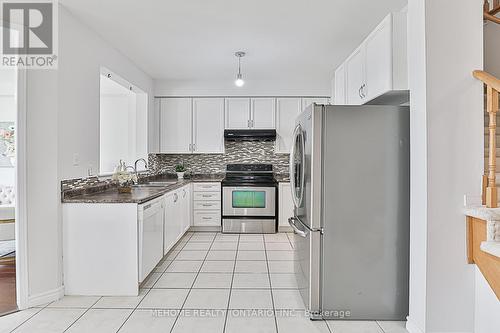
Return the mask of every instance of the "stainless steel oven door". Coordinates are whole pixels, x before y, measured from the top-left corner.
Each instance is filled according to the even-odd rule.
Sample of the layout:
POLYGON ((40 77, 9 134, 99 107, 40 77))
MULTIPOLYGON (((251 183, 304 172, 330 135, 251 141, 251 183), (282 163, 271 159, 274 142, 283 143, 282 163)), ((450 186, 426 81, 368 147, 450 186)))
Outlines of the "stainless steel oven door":
POLYGON ((223 216, 276 216, 276 187, 223 187, 223 216))

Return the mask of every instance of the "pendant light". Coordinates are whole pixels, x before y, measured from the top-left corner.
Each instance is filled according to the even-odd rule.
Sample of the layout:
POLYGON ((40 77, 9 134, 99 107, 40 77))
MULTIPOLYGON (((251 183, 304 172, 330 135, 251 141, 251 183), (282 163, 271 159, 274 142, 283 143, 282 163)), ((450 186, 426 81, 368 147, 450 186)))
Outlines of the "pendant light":
POLYGON ((235 55, 238 59, 238 72, 237 77, 235 81, 235 85, 238 87, 242 87, 244 84, 245 83, 243 79, 242 80, 241 67, 241 58, 245 56, 246 54, 245 52, 239 51, 235 53, 235 55))

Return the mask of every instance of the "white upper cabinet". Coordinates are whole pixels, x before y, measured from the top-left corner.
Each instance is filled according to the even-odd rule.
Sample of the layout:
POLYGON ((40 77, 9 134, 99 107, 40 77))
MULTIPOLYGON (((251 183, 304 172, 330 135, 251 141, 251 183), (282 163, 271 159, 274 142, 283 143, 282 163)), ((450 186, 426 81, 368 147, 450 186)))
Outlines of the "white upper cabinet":
POLYGON ((225 98, 225 129, 275 129, 275 98, 225 98))
POLYGON ((344 105, 347 103, 346 94, 346 89, 345 84, 346 86, 345 64, 340 65, 335 72, 334 84, 333 95, 333 101, 335 105, 344 105))
POLYGON ((347 59, 346 64, 346 84, 347 100, 347 104, 352 105, 359 105, 364 103, 363 98, 363 90, 365 86, 365 47, 360 47, 347 59))
POLYGON ((276 119, 275 110, 276 100, 273 98, 251 98, 251 118, 250 120, 251 128, 256 129, 275 129, 275 117, 276 119))
POLYGON ((249 98, 225 98, 225 129, 247 129, 251 127, 250 100, 249 98))
POLYGON ((195 98, 193 101, 193 153, 224 153, 224 98, 195 98))
POLYGON ((392 39, 391 26, 391 17, 389 14, 386 18, 367 39, 365 43, 366 61, 366 78, 365 80, 367 89, 365 89, 366 99, 370 100, 392 89, 392 50, 391 43, 392 39))
POLYGON ((191 108, 192 98, 170 98, 166 99, 159 99, 160 137, 160 153, 191 153, 192 133, 192 115, 191 108))
POLYGON ((276 129, 277 133, 276 144, 276 153, 289 153, 291 147, 293 131, 295 127, 295 123, 296 117, 302 112, 302 102, 301 98, 276 98, 276 129))
POLYGON ((316 98, 312 97, 314 98, 302 98, 302 111, 314 103, 319 104, 328 104, 328 98, 316 98))
POLYGON ((387 15, 383 20, 368 36, 362 43, 335 72, 334 86, 335 96, 335 104, 342 104, 342 95, 346 96, 344 104, 358 105, 367 103, 378 104, 382 102, 386 104, 400 104, 406 102, 408 87, 407 36, 407 9, 400 12, 387 15), (345 83, 342 89, 342 83, 343 79, 345 83), (343 89, 346 94, 341 94, 343 89))

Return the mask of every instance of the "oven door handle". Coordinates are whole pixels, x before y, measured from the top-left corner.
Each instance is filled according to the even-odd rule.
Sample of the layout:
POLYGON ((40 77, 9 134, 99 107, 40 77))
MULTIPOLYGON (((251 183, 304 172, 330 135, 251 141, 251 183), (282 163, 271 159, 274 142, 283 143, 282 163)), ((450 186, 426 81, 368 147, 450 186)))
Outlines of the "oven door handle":
POLYGON ((297 234, 301 237, 305 238, 308 236, 309 232, 310 231, 306 228, 304 228, 302 229, 297 226, 296 221, 298 221, 301 225, 302 223, 298 219, 294 217, 290 217, 288 220, 289 224, 292 228, 296 234, 297 234))

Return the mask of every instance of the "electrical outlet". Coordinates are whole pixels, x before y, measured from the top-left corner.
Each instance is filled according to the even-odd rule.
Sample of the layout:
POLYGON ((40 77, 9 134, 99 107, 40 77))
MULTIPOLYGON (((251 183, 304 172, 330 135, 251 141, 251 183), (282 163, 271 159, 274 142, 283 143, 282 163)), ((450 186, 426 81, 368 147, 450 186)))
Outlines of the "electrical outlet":
POLYGON ((73 156, 73 166, 79 166, 80 162, 80 157, 78 153, 74 153, 73 156))

